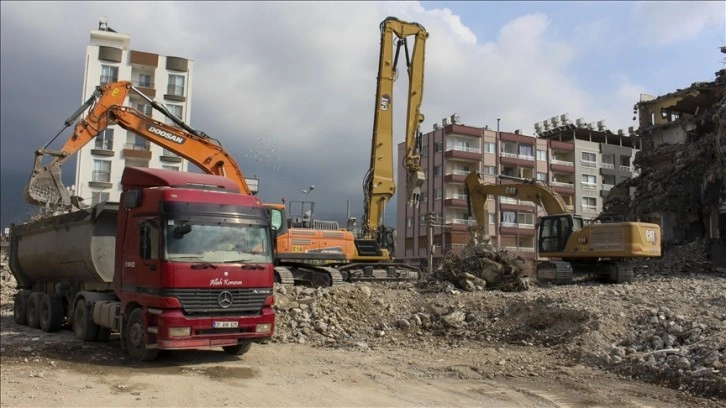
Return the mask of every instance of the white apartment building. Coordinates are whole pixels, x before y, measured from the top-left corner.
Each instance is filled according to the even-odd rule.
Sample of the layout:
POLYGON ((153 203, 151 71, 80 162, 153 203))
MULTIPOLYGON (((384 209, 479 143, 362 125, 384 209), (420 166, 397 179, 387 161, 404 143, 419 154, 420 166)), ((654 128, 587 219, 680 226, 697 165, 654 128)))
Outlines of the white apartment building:
MULTIPOLYGON (((86 101, 93 93, 97 86, 121 80, 131 81, 138 90, 165 107, 173 114, 188 124, 191 111, 193 60, 129 49, 131 39, 130 35, 118 33, 111 29, 102 20, 98 30, 90 31, 90 42, 86 49, 86 55, 82 102, 86 101)), ((85 204, 95 204, 102 201, 119 201, 121 189, 120 182, 123 169, 127 166, 158 168, 181 171, 187 171, 188 161, 117 125, 111 125, 77 153, 75 194, 83 199, 85 204)), ((170 124, 174 123, 133 92, 130 92, 124 104, 137 109, 155 119, 170 124)))

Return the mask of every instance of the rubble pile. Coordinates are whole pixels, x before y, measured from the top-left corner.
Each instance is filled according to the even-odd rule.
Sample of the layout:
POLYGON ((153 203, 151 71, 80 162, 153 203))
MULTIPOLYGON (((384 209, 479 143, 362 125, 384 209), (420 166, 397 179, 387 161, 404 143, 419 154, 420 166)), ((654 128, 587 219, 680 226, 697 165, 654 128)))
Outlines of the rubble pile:
POLYGON ((275 285, 277 320, 273 342, 310 344, 314 346, 369 351, 373 349, 393 347, 433 350, 506 344, 528 347, 548 347, 568 361, 574 360, 633 377, 726 398, 726 281, 713 275, 690 274, 682 278, 654 275, 650 277, 639 276, 634 284, 612 285, 587 284, 538 287, 519 293, 497 291, 469 291, 453 288, 447 292, 427 291, 427 287, 408 283, 356 283, 327 288, 288 287, 275 285))
POLYGON ((451 283, 460 289, 468 291, 478 291, 488 289, 496 289, 509 292, 527 290, 531 284, 525 275, 526 261, 522 258, 505 250, 496 250, 491 244, 477 244, 470 242, 459 255, 453 254, 448 254, 440 267, 435 270, 430 278, 425 280, 422 285, 430 290, 449 291, 448 285, 441 282, 451 283))
POLYGON ((659 258, 641 258, 631 260, 631 263, 638 274, 645 277, 650 276, 681 274, 690 274, 713 273, 714 269, 713 265, 710 259, 710 247, 707 240, 703 239, 698 239, 686 244, 680 245, 665 246, 662 250, 662 256, 659 258))
POLYGON ((3 261, 4 262, 0 262, 0 305, 12 304, 14 300, 14 297, 17 291, 16 287, 17 285, 16 281, 9 268, 7 262, 3 261))

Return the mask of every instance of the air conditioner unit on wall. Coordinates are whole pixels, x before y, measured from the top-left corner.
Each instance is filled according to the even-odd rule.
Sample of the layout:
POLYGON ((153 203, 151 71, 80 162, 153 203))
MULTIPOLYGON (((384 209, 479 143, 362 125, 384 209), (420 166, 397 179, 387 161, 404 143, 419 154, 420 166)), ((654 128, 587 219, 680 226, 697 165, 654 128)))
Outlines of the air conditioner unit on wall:
POLYGON ((576 126, 580 128, 582 128, 587 127, 587 123, 584 118, 580 118, 576 119, 576 126))
POLYGON ((443 118, 442 121, 442 126, 447 126, 448 124, 448 118, 443 118))
POLYGON ((438 130, 440 127, 438 123, 433 123, 433 128, 434 130, 438 130))

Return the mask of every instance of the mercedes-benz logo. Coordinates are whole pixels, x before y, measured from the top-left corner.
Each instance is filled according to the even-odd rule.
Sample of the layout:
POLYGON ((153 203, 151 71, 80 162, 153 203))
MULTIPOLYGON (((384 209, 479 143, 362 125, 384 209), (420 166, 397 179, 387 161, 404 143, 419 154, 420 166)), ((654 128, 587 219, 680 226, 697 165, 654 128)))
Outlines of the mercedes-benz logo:
POLYGON ((218 296, 218 303, 221 307, 226 309, 227 308, 231 306, 233 302, 233 296, 231 292, 227 291, 222 291, 218 296))

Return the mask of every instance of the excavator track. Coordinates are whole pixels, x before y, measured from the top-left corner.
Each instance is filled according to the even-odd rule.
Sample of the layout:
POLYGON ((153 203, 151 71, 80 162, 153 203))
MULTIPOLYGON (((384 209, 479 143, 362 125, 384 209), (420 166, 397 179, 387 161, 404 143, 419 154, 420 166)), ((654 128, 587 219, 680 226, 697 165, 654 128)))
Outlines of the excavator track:
POLYGON ((545 282, 553 282, 558 285, 565 284, 571 284, 573 280, 573 269, 569 262, 555 261, 545 261, 537 265, 537 280, 545 282))
POLYGON ((336 286, 344 282, 342 274, 336 268, 307 264, 288 264, 284 266, 279 266, 274 269, 278 272, 278 268, 285 269, 290 274, 282 284, 289 285, 299 284, 308 285, 316 288, 323 287, 327 287, 336 286))
POLYGON ((615 270, 610 273, 610 277, 609 281, 612 283, 628 283, 632 282, 634 278, 634 274, 633 269, 631 265, 625 262, 616 262, 614 264, 615 270))
POLYGON ((362 281, 404 281, 419 280, 421 277, 421 270, 414 266, 397 263, 379 263, 373 264, 355 263, 351 264, 342 265, 338 268, 344 276, 344 280, 349 282, 362 281))
POLYGON ((278 266, 274 268, 275 274, 275 282, 285 285, 294 285, 294 278, 293 274, 290 270, 285 267, 278 266))

